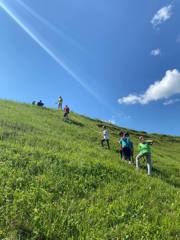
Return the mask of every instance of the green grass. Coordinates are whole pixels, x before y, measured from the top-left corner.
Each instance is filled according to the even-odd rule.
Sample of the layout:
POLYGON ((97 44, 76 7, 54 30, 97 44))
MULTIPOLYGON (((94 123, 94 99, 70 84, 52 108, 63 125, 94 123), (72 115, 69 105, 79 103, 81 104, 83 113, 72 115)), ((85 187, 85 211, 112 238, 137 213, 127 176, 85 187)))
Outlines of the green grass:
MULTIPOLYGON (((102 149, 100 145, 101 135, 101 126, 105 124, 101 121, 90 119, 73 113, 69 114, 72 122, 68 123, 62 121, 62 112, 50 109, 43 109, 33 106, 7 101, 0 101, 0 239, 12 240, 25 239, 36 239, 40 240, 47 239, 58 240, 65 239, 110 240, 133 239, 137 240, 180 239, 180 190, 180 137, 154 134, 146 136, 156 141, 152 149, 153 163, 153 177, 147 176, 145 163, 142 163, 140 172, 136 172, 135 168, 121 161, 117 152, 118 147, 118 136, 119 128, 110 124, 106 124, 110 132, 111 140, 111 150, 102 149)), ((138 136, 143 133, 129 129, 136 149, 138 142, 138 136)))

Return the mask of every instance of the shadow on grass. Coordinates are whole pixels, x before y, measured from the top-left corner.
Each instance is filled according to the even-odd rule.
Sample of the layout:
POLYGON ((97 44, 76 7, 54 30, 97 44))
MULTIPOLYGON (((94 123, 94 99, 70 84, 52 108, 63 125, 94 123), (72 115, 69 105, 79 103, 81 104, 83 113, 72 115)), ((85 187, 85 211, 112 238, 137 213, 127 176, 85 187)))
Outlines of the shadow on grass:
POLYGON ((64 121, 67 123, 72 124, 73 124, 80 127, 84 127, 84 124, 80 122, 70 119, 64 121))

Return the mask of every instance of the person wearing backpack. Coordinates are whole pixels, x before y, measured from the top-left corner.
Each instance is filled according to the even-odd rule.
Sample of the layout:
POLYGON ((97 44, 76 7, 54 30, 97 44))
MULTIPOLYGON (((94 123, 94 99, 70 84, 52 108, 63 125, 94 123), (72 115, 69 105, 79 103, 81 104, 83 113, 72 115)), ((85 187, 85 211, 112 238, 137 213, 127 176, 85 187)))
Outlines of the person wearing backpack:
POLYGON ((122 137, 120 141, 120 145, 122 149, 122 159, 130 162, 128 163, 131 164, 131 158, 133 150, 133 144, 131 140, 130 139, 129 133, 125 133, 123 137, 122 137))
POLYGON ((130 133, 126 133, 125 135, 127 139, 129 150, 130 148, 130 157, 129 164, 133 163, 134 150, 134 146, 129 134, 130 133))
POLYGON ((64 109, 64 121, 69 120, 68 114, 69 116, 70 109, 67 104, 64 109))
POLYGON ((103 148, 104 146, 104 142, 106 142, 108 147, 108 149, 110 149, 109 138, 109 134, 107 128, 106 130, 106 126, 103 126, 103 139, 101 140, 101 144, 103 148))
POLYGON ((145 157, 147 162, 147 172, 149 176, 152 174, 152 165, 151 154, 151 150, 150 145, 152 145, 153 141, 149 140, 151 141, 145 141, 144 137, 142 136, 139 137, 140 142, 138 146, 138 147, 140 151, 138 155, 136 157, 136 169, 139 170, 139 162, 141 158, 145 157))

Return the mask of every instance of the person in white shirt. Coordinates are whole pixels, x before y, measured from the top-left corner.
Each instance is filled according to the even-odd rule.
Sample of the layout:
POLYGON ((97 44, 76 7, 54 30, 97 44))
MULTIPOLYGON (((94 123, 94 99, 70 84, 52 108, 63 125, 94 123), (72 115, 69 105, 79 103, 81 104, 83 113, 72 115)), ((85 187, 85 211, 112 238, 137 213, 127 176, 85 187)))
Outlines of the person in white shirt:
POLYGON ((62 110, 63 98, 60 96, 58 99, 58 103, 57 101, 58 105, 58 109, 62 110))
POLYGON ((103 126, 103 140, 102 138, 101 143, 102 147, 104 147, 104 143, 106 142, 108 147, 108 149, 110 149, 109 140, 109 134, 107 128, 106 130, 106 126, 103 126))

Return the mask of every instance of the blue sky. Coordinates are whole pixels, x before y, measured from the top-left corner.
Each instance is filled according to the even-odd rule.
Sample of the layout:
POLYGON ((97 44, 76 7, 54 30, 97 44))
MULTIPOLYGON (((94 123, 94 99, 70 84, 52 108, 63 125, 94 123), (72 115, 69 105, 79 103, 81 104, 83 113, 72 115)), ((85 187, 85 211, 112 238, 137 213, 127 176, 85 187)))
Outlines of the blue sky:
POLYGON ((0 78, 1 87, 0 98, 10 99, 30 103, 34 100, 42 99, 48 107, 56 107, 55 103, 59 95, 63 95, 64 103, 68 104, 73 111, 92 117, 114 122, 119 125, 134 129, 168 134, 179 135, 180 109, 180 31, 179 27, 180 19, 180 1, 167 1, 163 0, 152 1, 112 0, 75 0, 0 0, 0 78))

